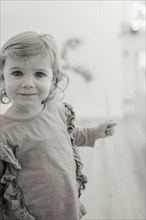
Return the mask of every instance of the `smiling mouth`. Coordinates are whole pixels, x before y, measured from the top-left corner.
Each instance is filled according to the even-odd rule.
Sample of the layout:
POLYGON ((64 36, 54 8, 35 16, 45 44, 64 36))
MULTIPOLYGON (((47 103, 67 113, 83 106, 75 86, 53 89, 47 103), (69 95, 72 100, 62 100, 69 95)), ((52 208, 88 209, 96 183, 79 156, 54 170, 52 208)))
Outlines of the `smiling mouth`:
POLYGON ((38 94, 20 94, 18 95, 25 96, 34 96, 38 94))

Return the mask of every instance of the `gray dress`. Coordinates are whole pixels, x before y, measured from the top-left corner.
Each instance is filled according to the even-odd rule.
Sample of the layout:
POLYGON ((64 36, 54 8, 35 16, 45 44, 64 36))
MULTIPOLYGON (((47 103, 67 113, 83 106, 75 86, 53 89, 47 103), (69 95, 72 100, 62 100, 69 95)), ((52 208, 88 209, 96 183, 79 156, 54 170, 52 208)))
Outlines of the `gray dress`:
POLYGON ((0 214, 0 218, 10 220, 14 219, 39 220, 77 220, 86 213, 79 201, 79 189, 84 188, 83 178, 84 176, 80 173, 82 166, 78 153, 76 154, 76 148, 73 149, 72 139, 74 141, 74 145, 83 146, 93 146, 95 142, 95 134, 94 129, 78 128, 74 129, 73 133, 69 132, 71 128, 67 122, 67 115, 69 112, 61 105, 54 103, 48 103, 45 107, 43 111, 34 117, 26 119, 19 119, 19 120, 1 115, 1 137, 0 160, 0 176, 1 180, 0 187, 0 214))

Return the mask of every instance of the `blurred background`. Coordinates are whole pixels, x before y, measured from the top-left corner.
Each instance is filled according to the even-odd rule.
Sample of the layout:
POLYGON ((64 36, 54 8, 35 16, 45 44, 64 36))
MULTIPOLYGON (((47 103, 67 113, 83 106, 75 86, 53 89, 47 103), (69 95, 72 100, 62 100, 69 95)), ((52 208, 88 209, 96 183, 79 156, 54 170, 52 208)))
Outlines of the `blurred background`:
MULTIPOLYGON (((88 214, 82 219, 119 220, 145 220, 145 1, 128 0, 110 1, 112 0, 96 1, 27 1, 6 1, 1 1, 1 37, 0 41, 1 45, 10 37, 16 33, 29 30, 33 30, 42 33, 48 33, 54 36, 58 45, 63 69, 68 76, 70 80, 64 100, 73 106, 77 115, 76 122, 77 126, 95 126, 102 121, 109 120, 114 120, 117 124, 115 135, 107 139, 97 140, 96 145, 93 149, 86 147, 80 148, 81 157, 84 163, 84 172, 88 177, 88 185, 82 195, 81 199, 87 208, 88 214)), ((8 107, 1 105, 1 114, 8 107)))

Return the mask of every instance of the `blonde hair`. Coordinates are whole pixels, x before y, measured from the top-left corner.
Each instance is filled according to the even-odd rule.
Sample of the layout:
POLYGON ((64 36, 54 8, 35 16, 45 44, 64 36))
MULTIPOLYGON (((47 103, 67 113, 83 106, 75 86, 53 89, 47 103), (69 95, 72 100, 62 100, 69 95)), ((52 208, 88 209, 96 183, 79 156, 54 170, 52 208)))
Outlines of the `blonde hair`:
MULTIPOLYGON (((59 55, 55 40, 54 39, 51 35, 47 34, 38 34, 37 32, 31 31, 27 31, 15 35, 8 40, 3 46, 0 52, 0 77, 3 81, 3 70, 7 57, 10 56, 19 59, 28 59, 33 56, 40 54, 45 57, 45 56, 49 55, 50 60, 51 62, 51 66, 53 73, 53 79, 54 85, 52 91, 51 89, 49 96, 42 102, 46 102, 49 100, 53 100, 56 96, 56 91, 58 87, 63 93, 68 83, 68 79, 67 77, 62 71, 60 63, 59 55), (64 89, 58 86, 59 82, 63 81, 63 79, 67 79, 65 88, 64 89)), ((4 88, 3 90, 2 88, 0 96, 0 100, 2 103, 6 103, 4 100, 8 97, 4 88)))

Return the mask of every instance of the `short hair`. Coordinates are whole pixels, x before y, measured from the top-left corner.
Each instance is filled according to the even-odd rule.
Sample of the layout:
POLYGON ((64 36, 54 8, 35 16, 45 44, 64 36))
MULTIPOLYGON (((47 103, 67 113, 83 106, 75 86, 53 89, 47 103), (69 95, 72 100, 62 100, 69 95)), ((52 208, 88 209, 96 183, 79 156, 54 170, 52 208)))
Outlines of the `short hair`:
MULTIPOLYGON (((38 34, 37 32, 31 31, 26 31, 17 34, 10 38, 3 46, 0 52, 0 77, 2 78, 3 73, 3 69, 6 61, 7 56, 13 57, 19 59, 28 59, 39 54, 45 57, 46 56, 48 55, 50 59, 51 63, 51 67, 53 72, 53 79, 55 83, 54 86, 54 93, 58 86, 57 86, 60 81, 65 77, 67 80, 67 85, 68 83, 68 78, 63 73, 60 62, 58 49, 55 40, 51 35, 47 34, 38 34)), ((48 98, 52 100, 55 96, 55 94, 49 94, 53 96, 48 98)), ((62 90, 60 87, 59 88, 62 90)), ((3 103, 2 99, 1 100, 3 103)))

